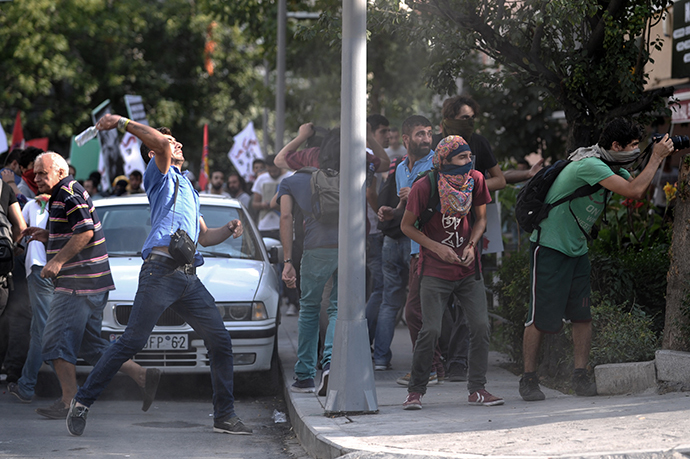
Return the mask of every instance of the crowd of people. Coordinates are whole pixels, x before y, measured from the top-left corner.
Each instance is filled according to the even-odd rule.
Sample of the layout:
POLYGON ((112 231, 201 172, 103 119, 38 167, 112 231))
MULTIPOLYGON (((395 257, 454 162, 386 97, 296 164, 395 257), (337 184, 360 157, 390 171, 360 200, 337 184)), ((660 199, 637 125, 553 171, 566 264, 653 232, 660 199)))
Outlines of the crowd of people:
MULTIPOLYGON (((97 172, 80 183, 62 155, 29 147, 6 154, 1 182, 0 205, 16 245, 14 269, 0 279, 0 357, 10 393, 23 403, 33 402, 40 365, 49 362, 59 379, 62 395, 53 405, 35 410, 46 418, 66 419, 71 435, 83 434, 89 409, 118 371, 126 373, 141 387, 144 412, 152 405, 161 375, 157 369, 144 369, 133 361, 165 308, 172 307, 204 337, 211 357, 215 432, 251 434, 234 411, 232 344, 212 298, 196 275, 200 255, 181 261, 170 245, 169 227, 183 228, 191 242, 209 246, 242 234, 242 223, 236 219, 219 228, 208 228, 199 212, 199 190, 181 170, 184 159, 181 145, 167 128, 154 129, 117 115, 106 115, 96 125, 97 130, 117 129, 137 136, 147 148, 150 160, 145 171, 116 177, 105 194, 97 172), (146 192, 151 205, 151 231, 142 249, 142 273, 130 320, 122 337, 111 345, 100 337, 101 313, 113 285, 103 233, 92 201, 108 195, 119 196, 146 192), (75 365, 78 357, 95 366, 83 386, 77 388, 75 365), (173 199, 177 212, 168 211, 173 199)), ((412 343, 412 367, 397 383, 408 387, 403 409, 419 410, 428 385, 466 380, 469 405, 503 405, 504 399, 486 390, 490 327, 481 260, 488 205, 497 189, 532 178, 543 166, 543 161, 508 171, 501 170, 487 138, 476 132, 474 121, 480 110, 474 99, 463 95, 445 100, 438 134, 426 116, 410 115, 398 129, 379 113, 367 117, 366 178, 368 298, 366 312, 374 371, 391 370, 391 341, 402 316, 412 343)), ((298 315, 298 352, 292 391, 326 395, 338 302, 338 219, 321 219, 314 213, 313 174, 320 169, 335 177, 340 168, 340 131, 306 123, 299 127, 298 135, 275 155, 254 162, 252 184, 236 173, 212 172, 205 194, 233 197, 243 203, 263 236, 281 240, 285 259, 277 267, 287 315, 298 315), (315 376, 322 370, 318 389, 315 376)), ((637 200, 645 194, 659 167, 675 151, 668 135, 654 145, 647 165, 634 179, 624 167, 638 160, 644 129, 629 120, 616 118, 604 128, 598 144, 576 150, 546 197, 552 203, 585 184, 602 186, 592 194, 555 207, 531 238, 531 292, 524 333, 524 371, 518 390, 525 401, 544 400, 537 374, 537 357, 542 335, 560 331, 565 320, 572 323, 575 356, 572 383, 576 395, 591 396, 598 392, 586 368, 591 340, 590 290, 587 234, 604 209, 606 190, 637 200)))

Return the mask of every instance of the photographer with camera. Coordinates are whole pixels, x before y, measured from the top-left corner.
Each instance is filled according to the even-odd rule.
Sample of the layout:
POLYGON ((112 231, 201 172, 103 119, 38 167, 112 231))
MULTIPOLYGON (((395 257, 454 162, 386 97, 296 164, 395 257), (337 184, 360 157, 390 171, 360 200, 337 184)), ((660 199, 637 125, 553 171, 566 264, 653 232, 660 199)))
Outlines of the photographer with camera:
POLYGON ((605 194, 610 191, 631 199, 642 199, 661 163, 676 150, 688 145, 679 138, 675 142, 667 134, 653 144, 651 156, 644 170, 634 180, 623 167, 632 165, 642 156, 638 145, 644 134, 643 128, 629 119, 617 118, 605 125, 597 145, 577 149, 569 158, 572 162, 564 168, 548 191, 545 202, 553 203, 569 195, 584 185, 601 185, 598 190, 589 195, 555 206, 531 236, 530 280, 531 284, 530 305, 523 338, 524 374, 520 381, 519 392, 525 401, 544 400, 545 396, 540 389, 536 372, 539 347, 543 333, 559 333, 564 319, 573 323, 574 371, 571 385, 578 396, 593 396, 597 394, 596 385, 589 377, 586 370, 591 342, 590 283, 590 263, 588 257, 588 234, 606 206, 605 194))

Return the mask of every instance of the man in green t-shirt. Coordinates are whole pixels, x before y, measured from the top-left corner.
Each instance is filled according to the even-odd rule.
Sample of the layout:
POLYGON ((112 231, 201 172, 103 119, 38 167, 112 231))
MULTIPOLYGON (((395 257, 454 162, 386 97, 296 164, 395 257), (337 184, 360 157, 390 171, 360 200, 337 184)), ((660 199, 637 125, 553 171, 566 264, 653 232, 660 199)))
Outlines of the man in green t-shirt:
POLYGON ((622 168, 635 162, 640 156, 639 143, 644 134, 643 128, 627 119, 618 118, 611 121, 604 129, 597 145, 578 149, 568 157, 573 162, 564 168, 547 194, 546 201, 552 203, 572 193, 583 185, 601 185, 602 189, 588 196, 578 198, 555 207, 541 223, 541 235, 535 230, 531 237, 531 283, 530 306, 524 332, 523 345, 524 374, 520 382, 519 393, 525 401, 543 400, 545 396, 540 389, 536 372, 539 347, 543 333, 558 333, 564 319, 572 322, 575 367, 572 384, 577 396, 596 396, 596 386, 587 375, 586 370, 591 341, 590 286, 590 267, 586 235, 605 207, 605 189, 628 198, 642 199, 660 164, 674 151, 673 142, 667 135, 654 146, 649 162, 642 172, 634 179, 622 168))

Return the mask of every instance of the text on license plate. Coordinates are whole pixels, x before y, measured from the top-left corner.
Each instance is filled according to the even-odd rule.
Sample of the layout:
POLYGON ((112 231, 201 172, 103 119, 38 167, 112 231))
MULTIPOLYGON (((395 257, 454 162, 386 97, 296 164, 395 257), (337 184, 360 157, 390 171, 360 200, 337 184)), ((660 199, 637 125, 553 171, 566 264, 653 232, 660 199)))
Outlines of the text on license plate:
MULTIPOLYGON (((143 349, 144 350, 187 350, 189 345, 188 340, 188 334, 153 334, 155 335, 150 335, 143 349)), ((122 335, 114 336, 116 337, 111 336, 111 342, 118 339, 122 335)))

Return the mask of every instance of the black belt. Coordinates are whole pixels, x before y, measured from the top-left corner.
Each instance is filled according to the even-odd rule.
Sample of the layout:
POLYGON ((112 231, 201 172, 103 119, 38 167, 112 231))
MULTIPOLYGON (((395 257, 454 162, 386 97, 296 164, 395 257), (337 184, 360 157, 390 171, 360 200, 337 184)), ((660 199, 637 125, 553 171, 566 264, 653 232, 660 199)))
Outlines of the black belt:
POLYGON ((196 271, 195 267, 191 264, 178 265, 178 263, 172 258, 162 255, 151 253, 145 261, 149 262, 154 262, 162 264, 172 269, 175 269, 183 272, 186 274, 195 275, 196 271))

